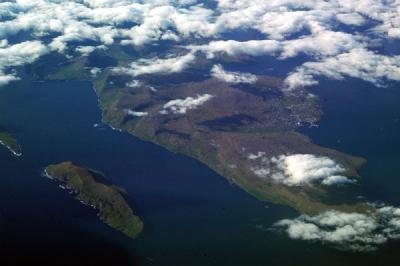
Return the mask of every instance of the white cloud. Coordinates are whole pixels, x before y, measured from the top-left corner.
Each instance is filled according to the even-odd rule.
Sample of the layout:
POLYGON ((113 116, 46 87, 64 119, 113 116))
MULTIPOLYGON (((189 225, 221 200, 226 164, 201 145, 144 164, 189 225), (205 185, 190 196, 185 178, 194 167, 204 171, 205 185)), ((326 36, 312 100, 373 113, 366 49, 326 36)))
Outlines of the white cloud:
POLYGON ((19 79, 15 76, 10 74, 5 74, 0 71, 0 86, 2 86, 6 85, 11 82, 14 81, 18 80, 19 79))
POLYGON ((44 54, 48 52, 48 48, 39 41, 28 41, 8 46, 4 48, 0 48, 0 67, 9 66, 17 66, 22 65, 26 63, 31 63, 44 54))
POLYGON ((398 17, 400 17, 400 12, 398 0, 387 1, 383 0, 361 0, 357 1, 341 0, 331 0, 327 1, 321 0, 302 1, 298 0, 280 0, 274 1, 252 0, 241 0, 237 1, 223 0, 218 0, 219 8, 222 12, 221 16, 217 18, 217 23, 221 29, 251 28, 255 29, 268 35, 269 38, 277 40, 287 39, 287 37, 304 30, 308 30, 314 33, 322 28, 332 28, 336 21, 349 25, 364 25, 373 20, 380 23, 376 29, 387 35, 392 30, 400 27, 398 17))
POLYGON ((99 76, 97 75, 100 74, 102 70, 100 68, 94 67, 90 69, 90 72, 92 76, 93 77, 99 76))
POLYGON ((166 103, 163 107, 163 109, 159 112, 162 114, 166 114, 170 113, 177 114, 185 114, 189 110, 195 109, 202 105, 211 99, 213 96, 209 94, 205 94, 201 95, 197 95, 196 97, 188 97, 184 99, 180 99, 172 100, 166 103))
POLYGON ((195 59, 194 53, 190 53, 179 57, 163 59, 158 58, 146 59, 141 59, 135 62, 131 63, 129 67, 122 67, 114 68, 113 70, 118 73, 123 73, 131 75, 135 77, 140 75, 147 74, 158 74, 156 73, 164 74, 177 73, 181 72, 189 66, 195 59))
POLYGON ((375 250, 378 246, 383 244, 392 239, 400 239, 400 208, 396 208, 391 206, 385 206, 383 207, 378 207, 367 213, 348 213, 331 210, 314 216, 302 215, 294 219, 285 219, 276 223, 275 227, 284 229, 290 238, 309 241, 317 241, 332 245, 339 248, 356 251, 368 251, 375 250))
POLYGON ((83 56, 87 56, 91 54, 96 48, 93 46, 80 46, 76 48, 76 51, 82 54, 83 56))
POLYGON ((142 82, 141 82, 138 80, 133 80, 125 85, 129 86, 127 87, 136 88, 142 86, 142 82))
POLYGON ((340 13, 342 14, 337 14, 336 17, 340 22, 347 25, 351 25, 360 26, 365 24, 366 23, 366 19, 358 13, 340 13))
POLYGON ((97 49, 102 49, 102 50, 106 49, 106 46, 102 45, 98 45, 100 46, 78 46, 75 50, 83 56, 88 56, 94 51, 97 49))
POLYGON ((244 41, 242 42, 233 40, 221 41, 213 41, 205 45, 195 46, 197 45, 189 46, 193 51, 201 51, 205 53, 208 58, 212 58, 219 54, 226 54, 231 56, 246 55, 254 56, 271 55, 279 57, 282 60, 297 56, 302 53, 318 58, 325 56, 330 56, 349 51, 355 48, 361 48, 366 45, 362 37, 346 33, 321 29, 310 35, 300 37, 296 39, 283 41, 269 40, 258 40, 244 41))
POLYGON ((263 152, 259 151, 258 153, 254 154, 252 153, 247 156, 248 159, 251 160, 256 160, 262 158, 266 155, 266 152, 263 152))
POLYGON ((392 28, 388 30, 388 36, 391 38, 396 39, 400 39, 400 28, 392 28))
POLYGON ((8 46, 8 40, 7 39, 4 39, 0 40, 0 48, 4 48, 4 47, 8 46))
POLYGON ((216 78, 224 81, 230 83, 254 83, 257 81, 257 77, 254 75, 249 73, 233 72, 224 70, 224 68, 220 65, 214 65, 212 69, 211 70, 211 75, 216 78))
POLYGON ((366 17, 370 20, 374 20, 381 23, 375 29, 390 38, 397 38, 397 36, 390 36, 389 32, 390 33, 393 29, 400 28, 400 20, 398 19, 400 16, 400 4, 398 0, 387 1, 381 0, 367 0, 357 1, 341 0, 337 0, 341 8, 349 12, 355 12, 366 17))
POLYGON ((177 42, 181 40, 181 39, 178 35, 173 32, 169 30, 167 31, 163 34, 162 33, 161 40, 168 40, 177 42))
POLYGON ((294 155, 282 155, 277 158, 272 158, 271 161, 280 171, 272 175, 272 178, 287 185, 292 186, 307 184, 317 181, 321 181, 325 185, 331 185, 351 182, 353 181, 344 176, 338 175, 345 172, 346 170, 343 166, 337 163, 333 160, 327 157, 317 156, 309 154, 296 154, 294 155))
POLYGON ((305 63, 297 69, 286 78, 286 83, 291 89, 300 86, 306 86, 318 84, 316 77, 319 76, 324 76, 333 79, 341 80, 347 77, 359 78, 373 83, 377 85, 384 84, 385 79, 386 80, 400 81, 400 56, 392 56, 394 57, 380 55, 362 48, 358 48, 350 51, 333 57, 329 57, 318 62, 309 62, 305 63))
POLYGON ((341 32, 337 32, 325 30, 321 30, 316 33, 309 36, 303 37, 296 39, 282 42, 283 50, 280 56, 283 59, 294 57, 301 53, 311 55, 316 57, 325 56, 329 56, 336 55, 340 53, 345 52, 358 47, 363 47, 360 36, 355 36, 351 34, 341 32))
POLYGON ((230 29, 243 28, 250 28, 255 29, 265 34, 271 39, 282 40, 289 36, 308 27, 312 31, 318 28, 327 21, 332 18, 334 7, 323 1, 266 1, 258 0, 256 1, 219 1, 221 9, 225 12, 216 20, 221 27, 230 29))
POLYGON ((129 115, 136 117, 143 117, 148 115, 148 112, 142 112, 136 111, 129 109, 127 109, 126 112, 129 115))
POLYGON ((10 81, 19 80, 15 73, 9 74, 4 73, 12 67, 20 66, 26 64, 31 63, 38 59, 41 56, 49 52, 48 48, 39 41, 29 41, 11 45, 10 45, 0 49, 0 85, 4 85, 9 83, 10 81))
POLYGON ((196 46, 188 46, 194 51, 201 51, 207 54, 207 58, 213 58, 216 54, 223 53, 233 56, 242 55, 240 54, 255 56, 274 54, 281 49, 279 42, 272 40, 254 40, 242 42, 233 40, 229 40, 227 41, 212 41, 206 45, 196 46))
POLYGON ((257 154, 249 154, 247 158, 256 162, 251 169, 254 174, 262 178, 271 178, 278 182, 282 183, 288 186, 294 186, 309 185, 317 182, 323 185, 329 186, 350 183, 355 183, 355 181, 343 175, 346 171, 345 167, 331 159, 327 157, 308 154, 304 154, 282 155, 278 157, 267 158, 264 152, 260 152, 257 154))
POLYGON ((328 186, 340 184, 354 183, 357 181, 348 178, 344 176, 336 175, 332 175, 323 179, 321 183, 328 186))
MULTIPOLYGON (((46 39, 46 44, 51 50, 65 53, 77 42, 91 41, 93 46, 104 45, 109 46, 120 40, 122 44, 131 44, 137 46, 145 46, 166 40, 182 44, 189 49, 202 50, 210 58, 222 52, 232 56, 243 54, 254 56, 269 55, 278 57, 282 60, 304 54, 322 63, 327 59, 359 49, 369 51, 368 37, 360 38, 355 28, 347 32, 340 32, 340 24, 357 26, 364 25, 369 33, 373 32, 381 34, 374 37, 374 41, 381 41, 386 38, 400 38, 400 5, 398 0, 361 0, 357 1, 341 0, 312 0, 308 1, 288 0, 265 1, 261 0, 218 0, 217 8, 208 8, 204 1, 186 0, 145 0, 141 1, 125 0, 75 0, 71 1, 29 0, 0 3, 0 48, 8 46, 5 40, 23 31, 29 41, 46 39), (242 41, 221 39, 222 35, 233 30, 256 30, 260 35, 255 39, 242 41), (204 43, 205 38, 210 43, 204 43)), ((316 84, 311 73, 298 73, 290 78, 295 82, 303 80, 303 84, 316 84)), ((82 46, 77 50, 87 55, 91 48, 82 46)), ((389 74, 386 79, 392 79, 389 74)))

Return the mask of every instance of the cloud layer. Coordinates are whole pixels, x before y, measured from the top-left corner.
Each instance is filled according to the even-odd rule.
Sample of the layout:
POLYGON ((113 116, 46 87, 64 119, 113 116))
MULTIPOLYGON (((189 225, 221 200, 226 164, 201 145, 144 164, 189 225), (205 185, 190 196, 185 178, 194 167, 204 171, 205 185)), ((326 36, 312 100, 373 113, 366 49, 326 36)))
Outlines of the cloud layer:
MULTIPOLYGON (((19 45, 17 36, 25 36, 20 42, 40 42, 44 50, 68 53, 75 50, 79 53, 86 55, 98 47, 105 48, 113 44, 128 45, 139 47, 156 45, 161 42, 167 42, 178 45, 189 51, 186 56, 172 54, 168 58, 146 57, 120 69, 135 76, 148 73, 168 73, 184 71, 196 57, 195 51, 203 51, 211 61, 218 53, 233 56, 244 54, 252 56, 271 55, 280 60, 284 60, 302 55, 308 57, 307 62, 287 71, 291 73, 285 81, 290 88, 317 84, 319 75, 338 80, 347 77, 359 78, 382 86, 387 80, 399 81, 399 56, 385 56, 376 52, 376 44, 380 45, 388 39, 400 39, 400 0, 361 0, 357 1, 343 0, 312 0, 308 1, 292 0, 265 1, 261 0, 215 0, 216 8, 209 7, 210 1, 192 0, 164 0, 160 1, 148 0, 82 0, 69 1, 53 0, 21 0, 0 2, 0 49, 11 49, 15 45, 19 45), (255 38, 234 39, 240 34, 235 34, 227 39, 224 34, 235 32, 256 31, 259 35, 255 38), (89 46, 76 46, 87 41, 96 44, 89 46), (169 69, 164 64, 172 64, 169 69)), ((17 78, 14 67, 34 61, 45 52, 38 51, 23 61, 10 59, 0 61, 0 78, 2 85, 17 78)))

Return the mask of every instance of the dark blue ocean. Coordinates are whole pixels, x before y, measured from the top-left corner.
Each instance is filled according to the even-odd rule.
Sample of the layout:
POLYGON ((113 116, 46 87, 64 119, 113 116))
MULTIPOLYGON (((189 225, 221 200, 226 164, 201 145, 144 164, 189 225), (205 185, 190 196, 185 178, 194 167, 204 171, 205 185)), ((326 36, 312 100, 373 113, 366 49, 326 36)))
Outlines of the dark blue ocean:
MULTIPOLYGON (((295 217, 299 214, 288 208, 264 203, 258 201, 193 159, 171 153, 156 145, 142 141, 125 133, 116 131, 101 123, 101 116, 96 96, 89 82, 56 82, 34 83, 22 81, 0 89, 0 124, 15 134, 23 148, 23 157, 15 158, 5 148, 0 148, 0 265, 35 265, 51 263, 55 265, 167 265, 171 266, 212 265, 400 265, 399 243, 391 243, 374 254, 361 254, 340 251, 321 244, 290 240, 284 235, 267 229, 279 219, 295 217), (95 211, 82 205, 50 180, 41 176, 42 169, 49 164, 67 160, 102 171, 115 183, 128 191, 130 202, 145 222, 144 233, 136 240, 129 239, 105 225, 97 217, 95 211)), ((376 88, 363 82, 350 80, 346 82, 324 82, 313 91, 321 97, 325 114, 318 128, 302 128, 316 143, 366 158, 369 162, 360 170, 364 180, 362 189, 370 200, 379 200, 392 204, 400 204, 400 138, 400 87, 394 85, 388 88, 376 88)))

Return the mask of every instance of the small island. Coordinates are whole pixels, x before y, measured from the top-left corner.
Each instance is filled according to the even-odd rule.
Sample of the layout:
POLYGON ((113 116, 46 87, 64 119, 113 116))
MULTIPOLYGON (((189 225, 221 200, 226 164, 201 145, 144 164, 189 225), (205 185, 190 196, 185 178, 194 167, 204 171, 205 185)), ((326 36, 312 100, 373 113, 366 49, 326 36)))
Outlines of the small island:
POLYGON ((8 149, 13 155, 18 157, 22 155, 22 151, 21 147, 15 137, 10 133, 6 130, 2 128, 0 128, 0 145, 2 145, 8 149))
POLYGON ((105 177, 93 170, 77 166, 70 162, 65 162, 48 166, 44 171, 44 175, 49 178, 61 183, 60 186, 66 189, 76 196, 83 204, 88 205, 99 211, 98 215, 103 222, 131 238, 137 237, 143 229, 143 223, 139 217, 135 215, 133 211, 125 199, 122 190, 105 182, 105 177))

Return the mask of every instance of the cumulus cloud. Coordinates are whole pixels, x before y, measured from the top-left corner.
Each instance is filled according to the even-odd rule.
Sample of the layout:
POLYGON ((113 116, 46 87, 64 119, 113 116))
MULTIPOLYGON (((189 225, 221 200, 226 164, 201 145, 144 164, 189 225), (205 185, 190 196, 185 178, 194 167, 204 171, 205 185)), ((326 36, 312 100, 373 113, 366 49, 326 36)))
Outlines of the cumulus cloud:
MULTIPOLYGON (((145 0, 141 1, 125 0, 82 0, 66 1, 34 0, 30 1, 13 1, 0 3, 0 49, 9 45, 7 40, 22 32, 27 41, 42 41, 49 49, 67 54, 72 48, 87 56, 94 48, 89 46, 75 47, 76 42, 83 43, 89 41, 94 47, 103 45, 108 46, 115 44, 142 46, 157 44, 163 41, 176 42, 190 50, 204 52, 210 59, 219 54, 226 54, 232 56, 243 54, 254 56, 268 55, 275 56, 282 60, 304 54, 320 65, 327 64, 332 60, 361 48, 370 53, 369 40, 382 41, 386 38, 400 38, 400 12, 398 0, 362 0, 358 1, 338 0, 314 0, 310 1, 288 0, 267 1, 261 0, 217 0, 217 8, 210 8, 200 0, 163 0, 159 1, 145 0), (250 30, 256 31, 260 34, 257 39, 227 40, 224 34, 235 30, 245 31, 250 30), (340 30, 342 25, 363 26, 368 29, 368 35, 372 33, 378 34, 371 38, 367 36, 361 38, 356 28, 345 32, 340 30)), ((289 86, 316 84, 314 70, 309 70, 313 66, 305 65, 308 70, 294 72, 288 79, 289 86)), ((153 71, 150 63, 143 59, 133 65, 132 73, 141 72, 136 69, 144 67, 145 71, 153 71)), ((153 68, 157 71, 163 72, 162 62, 156 61, 153 68)), ((14 78, 14 74, 3 74, 3 80, 14 78)), ((342 76, 354 76, 343 69, 342 76)), ((392 75, 385 75, 383 79, 394 80, 392 75)), ((177 66, 172 72, 180 71, 184 68, 177 66)), ((357 68, 361 73, 365 69, 357 68)))
POLYGON ((89 55, 94 51, 97 49, 105 49, 107 48, 103 45, 99 45, 101 46, 78 46, 76 49, 77 52, 84 56, 88 56, 89 55))
POLYGON ((18 79, 15 75, 11 74, 5 74, 0 71, 0 86, 6 85, 7 84, 13 81, 19 80, 18 79))
POLYGON ((205 94, 201 95, 197 95, 196 97, 188 97, 184 99, 180 99, 172 100, 166 103, 163 107, 163 109, 159 112, 162 114, 166 114, 170 113, 177 114, 185 114, 189 110, 195 109, 202 105, 211 99, 213 96, 209 94, 205 94))
POLYGON ((281 60, 298 56, 300 54, 306 54, 318 58, 336 55, 357 48, 361 48, 365 46, 365 42, 362 37, 346 33, 332 31, 321 29, 321 30, 311 35, 301 37, 296 39, 283 41, 269 40, 258 40, 244 41, 242 42, 233 40, 221 41, 213 41, 205 45, 193 46, 188 46, 194 51, 200 51, 206 54, 209 59, 213 58, 219 54, 226 54, 230 56, 247 55, 254 56, 271 55, 276 56, 281 60))
POLYGON ((318 84, 317 77, 322 76, 332 79, 341 80, 347 77, 359 78, 373 83, 378 86, 382 84, 387 80, 400 81, 400 56, 388 56, 377 54, 362 48, 358 48, 350 51, 333 57, 329 57, 318 62, 309 62, 305 63, 297 69, 286 78, 286 83, 291 89, 300 86, 308 86, 318 84))
POLYGON ((39 41, 28 41, 8 46, 4 48, 0 48, 0 66, 4 67, 11 66, 17 66, 22 65, 26 63, 30 63, 34 61, 41 56, 48 52, 48 48, 39 41))
POLYGON ((339 164, 330 158, 322 156, 318 156, 310 154, 304 154, 282 155, 278 157, 267 158, 263 152, 259 152, 258 154, 252 154, 248 155, 248 159, 257 161, 256 165, 252 167, 253 173, 262 178, 271 178, 278 182, 279 182, 288 186, 294 186, 307 185, 318 182, 326 186, 355 183, 355 181, 343 175, 346 171, 345 167, 339 164))
POLYGON ((307 184, 316 181, 321 181, 325 185, 331 185, 341 183, 348 183, 353 181, 344 176, 338 175, 345 172, 346 170, 343 166, 337 163, 333 160, 327 157, 311 155, 312 154, 297 154, 293 155, 282 155, 277 158, 272 158, 271 161, 280 171, 280 172, 273 174, 272 178, 289 186, 307 184))
POLYGON ((285 219, 276 223, 274 227, 283 229, 290 238, 309 241, 326 243, 342 249, 357 251, 371 251, 390 240, 396 239, 400 239, 400 209, 392 206, 380 206, 367 213, 348 213, 332 210, 324 212, 314 216, 302 215, 294 219, 285 219))
POLYGON ((217 25, 223 29, 251 28, 266 34, 269 38, 277 40, 283 40, 294 34, 304 30, 308 30, 314 33, 322 28, 332 28, 336 21, 349 25, 364 25, 373 20, 379 23, 376 29, 386 35, 392 30, 398 28, 400 23, 398 19, 400 13, 398 1, 372 0, 348 1, 350 0, 334 0, 326 1, 320 0, 306 1, 292 0, 288 1, 284 0, 273 1, 253 0, 242 0, 238 1, 230 0, 219 0, 219 9, 222 10, 222 14, 217 20, 217 25))
POLYGON ((316 57, 337 55, 337 54, 348 51, 357 47, 363 47, 364 45, 361 37, 346 33, 326 30, 321 30, 311 35, 292 40, 282 42, 282 52, 280 56, 282 60, 283 59, 294 57, 302 53, 304 54, 311 55, 316 57))
POLYGON ((96 48, 93 46, 80 46, 76 48, 76 51, 80 53, 85 56, 87 56, 91 54, 96 48))
POLYGON ((342 0, 338 0, 339 3, 342 9, 348 12, 355 12, 363 16, 376 21, 381 22, 375 28, 375 30, 382 33, 390 38, 399 38, 400 36, 390 36, 390 32, 396 29, 400 28, 400 23, 399 19, 400 13, 399 5, 400 5, 398 0, 389 1, 379 0, 378 1, 372 0, 354 1, 342 0))
POLYGON ((214 65, 211 71, 211 75, 216 78, 224 81, 230 83, 254 83, 257 81, 257 77, 255 75, 248 73, 234 72, 223 70, 225 69, 221 66, 223 65, 214 65))
POLYGON ((129 67, 123 67, 113 68, 114 72, 128 74, 134 76, 134 77, 145 74, 154 74, 158 73, 163 74, 167 74, 180 72, 187 68, 195 59, 195 56, 191 53, 179 57, 163 59, 158 58, 146 59, 141 59, 135 62, 131 63, 129 67))
POLYGON ((10 45, 0 49, 0 85, 5 85, 11 81, 18 80, 18 78, 15 73, 7 73, 5 72, 11 68, 9 67, 15 67, 34 62, 38 58, 43 55, 49 52, 46 46, 39 41, 29 41, 11 45, 10 45))

